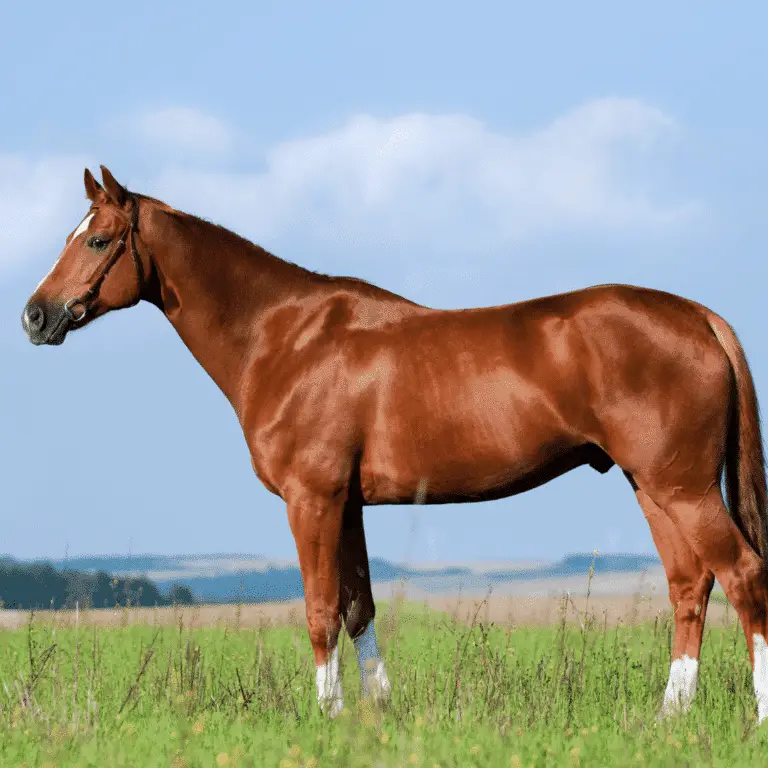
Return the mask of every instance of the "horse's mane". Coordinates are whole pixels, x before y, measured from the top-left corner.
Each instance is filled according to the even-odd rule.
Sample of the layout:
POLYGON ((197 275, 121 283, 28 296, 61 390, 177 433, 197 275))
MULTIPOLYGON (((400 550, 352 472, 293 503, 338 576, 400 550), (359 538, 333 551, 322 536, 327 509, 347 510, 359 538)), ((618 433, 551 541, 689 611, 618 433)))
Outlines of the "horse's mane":
POLYGON ((388 296, 412 304, 416 304, 408 299, 359 277, 332 275, 312 270, 282 257, 277 256, 254 242, 226 227, 201 216, 176 209, 161 200, 145 194, 130 192, 129 194, 140 200, 151 202, 159 207, 162 211, 182 224, 191 223, 211 229, 226 239, 241 245, 246 249, 257 252, 259 256, 288 267, 307 277, 323 283, 348 286, 352 285, 365 292, 388 296))

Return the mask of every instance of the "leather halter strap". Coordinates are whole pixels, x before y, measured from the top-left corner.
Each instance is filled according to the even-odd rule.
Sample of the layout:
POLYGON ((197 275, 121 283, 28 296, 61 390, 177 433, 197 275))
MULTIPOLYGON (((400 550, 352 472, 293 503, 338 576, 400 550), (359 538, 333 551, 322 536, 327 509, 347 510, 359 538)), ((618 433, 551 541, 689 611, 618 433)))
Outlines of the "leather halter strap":
POLYGON ((130 252, 135 266, 139 287, 136 300, 130 306, 138 303, 144 283, 143 265, 135 247, 134 238, 135 234, 138 230, 139 218, 139 202, 135 195, 130 195, 133 202, 131 220, 121 237, 115 244, 101 271, 92 285, 84 294, 69 299, 64 305, 64 312, 68 319, 74 323, 79 323, 86 317, 91 308, 92 304, 98 296, 103 283, 109 272, 127 248, 130 252), (78 306, 82 308, 82 312, 78 315, 73 309, 78 306))

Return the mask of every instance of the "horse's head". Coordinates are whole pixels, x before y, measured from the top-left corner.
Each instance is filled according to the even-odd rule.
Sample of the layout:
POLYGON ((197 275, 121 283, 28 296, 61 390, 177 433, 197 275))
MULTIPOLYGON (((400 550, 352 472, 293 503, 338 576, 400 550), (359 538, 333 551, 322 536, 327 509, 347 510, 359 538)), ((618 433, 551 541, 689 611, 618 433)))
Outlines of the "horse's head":
POLYGON ((136 249, 136 235, 139 217, 139 201, 117 182, 107 168, 101 165, 103 187, 86 168, 84 178, 86 196, 92 202, 87 215, 69 236, 54 266, 34 291, 22 312, 22 326, 33 344, 61 345, 70 330, 83 327, 96 318, 110 311, 134 305, 140 299, 144 281, 141 258, 136 249))

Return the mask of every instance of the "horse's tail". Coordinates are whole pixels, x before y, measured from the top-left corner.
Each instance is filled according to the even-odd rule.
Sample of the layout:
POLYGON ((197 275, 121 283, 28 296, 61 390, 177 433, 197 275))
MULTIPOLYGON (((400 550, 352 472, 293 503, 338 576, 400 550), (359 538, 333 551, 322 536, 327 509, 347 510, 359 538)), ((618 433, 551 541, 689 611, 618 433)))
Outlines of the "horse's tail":
POLYGON ((726 491, 730 515, 749 543, 768 568, 768 521, 766 517, 766 476, 758 400, 751 372, 742 346, 733 328, 722 318, 711 312, 707 312, 708 322, 729 360, 733 375, 734 386, 732 390, 726 445, 725 466, 726 491))

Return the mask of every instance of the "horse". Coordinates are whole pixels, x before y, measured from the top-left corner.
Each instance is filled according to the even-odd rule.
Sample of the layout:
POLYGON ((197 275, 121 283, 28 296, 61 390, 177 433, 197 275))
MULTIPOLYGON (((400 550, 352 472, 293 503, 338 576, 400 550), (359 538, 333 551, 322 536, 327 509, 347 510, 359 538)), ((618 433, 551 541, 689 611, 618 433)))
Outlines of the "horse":
POLYGON ((674 617, 672 661, 659 715, 687 712, 694 698, 707 604, 716 577, 736 610, 746 638, 760 723, 768 716, 768 675, 766 478, 757 395, 745 353, 733 327, 707 307, 675 294, 629 285, 601 285, 499 306, 449 310, 426 307, 361 279, 321 274, 282 259, 227 229, 123 187, 104 165, 100 184, 86 167, 83 178, 89 211, 67 238, 57 261, 23 307, 22 326, 33 345, 57 345, 104 314, 146 301, 159 309, 229 401, 241 424, 257 478, 284 501, 303 579, 307 629, 315 659, 317 704, 324 714, 334 718, 343 708, 337 643, 343 627, 353 642, 360 671, 361 695, 386 704, 393 690, 378 645, 362 508, 375 505, 470 503, 520 494, 582 465, 604 474, 616 465, 627 479, 646 518, 665 571, 674 617))

